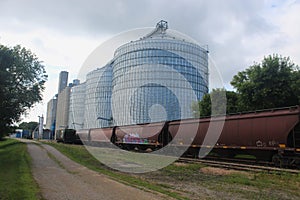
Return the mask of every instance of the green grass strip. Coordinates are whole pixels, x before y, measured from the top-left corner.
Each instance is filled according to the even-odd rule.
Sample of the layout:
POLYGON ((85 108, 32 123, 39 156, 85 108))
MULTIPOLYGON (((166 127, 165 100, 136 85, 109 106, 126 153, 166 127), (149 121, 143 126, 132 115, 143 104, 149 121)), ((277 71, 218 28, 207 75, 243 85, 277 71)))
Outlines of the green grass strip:
POLYGON ((153 191, 161 193, 179 200, 186 200, 188 199, 175 192, 170 190, 167 188, 162 186, 158 184, 151 183, 146 180, 142 180, 142 179, 132 175, 118 172, 108 168, 102 164, 96 159, 86 150, 84 146, 76 145, 69 145, 53 143, 46 143, 54 147, 72 160, 92 170, 106 175, 119 182, 141 189, 153 191))
POLYGON ((28 153, 27 149, 26 144, 12 139, 5 139, 0 141, 0 200, 13 199, 41 199, 40 194, 39 188, 32 175, 30 167, 31 159, 28 153))

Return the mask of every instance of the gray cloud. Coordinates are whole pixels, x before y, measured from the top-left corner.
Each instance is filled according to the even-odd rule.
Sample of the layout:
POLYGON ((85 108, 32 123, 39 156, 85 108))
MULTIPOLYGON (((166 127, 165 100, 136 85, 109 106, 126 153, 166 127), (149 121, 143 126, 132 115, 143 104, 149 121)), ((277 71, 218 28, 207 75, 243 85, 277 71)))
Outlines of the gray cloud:
MULTIPOLYGON (((82 32, 90 34, 105 32, 118 32, 138 27, 152 26, 161 18, 168 20, 173 27, 180 30, 185 30, 193 36, 199 35, 199 32, 227 30, 232 26, 231 19, 256 25, 249 20, 253 18, 261 8, 261 1, 241 1, 237 0, 217 1, 219 0, 207 1, 192 0, 182 1, 176 0, 171 2, 167 0, 153 1, 130 0, 124 1, 120 0, 104 1, 95 0, 89 1, 60 1, 56 0, 50 1, 43 1, 29 0, 25 1, 9 0, 7 1, 1 1, 0 5, 2 10, 0 15, 11 22, 17 20, 30 25, 29 27, 33 27, 34 25, 55 28, 65 32, 69 31, 76 34, 82 32)), ((259 29, 261 27, 255 26, 259 29)))
POLYGON ((216 0, 209 1, 189 0, 185 1, 175 0, 171 1, 165 0, 155 0, 151 1, 131 0, 123 1, 119 0, 105 1, 94 0, 90 1, 43 1, 29 0, 27 1, 7 0, 0 2, 1 13, 0 14, 0 26, 17 31, 29 31, 38 27, 42 27, 56 30, 68 35, 79 35, 83 37, 93 37, 98 35, 109 34, 114 35, 122 31, 136 28, 154 26, 161 19, 167 20, 171 29, 177 30, 190 36, 196 40, 201 44, 207 44, 210 50, 210 54, 219 68, 223 76, 224 80, 227 86, 234 74, 246 67, 249 59, 258 57, 263 58, 266 52, 270 54, 270 48, 275 50, 285 44, 284 38, 279 34, 272 36, 274 32, 278 31, 278 27, 270 23, 264 16, 265 4, 260 0, 243 1, 237 0, 228 0, 224 1, 216 0), (252 44, 258 41, 264 41, 256 45, 252 44))

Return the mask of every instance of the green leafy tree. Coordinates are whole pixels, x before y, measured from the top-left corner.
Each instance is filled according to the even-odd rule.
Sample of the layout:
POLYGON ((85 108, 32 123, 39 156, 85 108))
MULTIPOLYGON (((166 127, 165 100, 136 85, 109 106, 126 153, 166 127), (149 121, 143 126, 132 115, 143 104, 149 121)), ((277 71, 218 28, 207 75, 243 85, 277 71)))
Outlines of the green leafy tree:
POLYGON ((228 114, 240 112, 240 110, 237 104, 238 102, 238 96, 239 96, 236 92, 232 91, 226 91, 226 97, 227 101, 226 112, 228 114))
POLYGON ((300 70, 298 66, 297 66, 295 71, 293 72, 292 77, 292 83, 291 83, 292 85, 291 86, 294 93, 297 97, 298 101, 298 105, 300 105, 300 70))
POLYGON ((238 94, 232 91, 227 91, 224 89, 216 88, 218 89, 213 89, 209 94, 205 94, 202 99, 202 100, 198 102, 194 102, 192 105, 192 109, 194 113, 194 117, 199 117, 215 115, 220 115, 232 113, 236 113, 238 110, 237 106, 238 94))
POLYGON ((211 114, 211 101, 210 96, 209 94, 205 94, 202 98, 202 100, 200 101, 196 101, 192 103, 192 105, 193 117, 197 118, 205 116, 210 116, 211 114))
POLYGON ((276 55, 271 55, 264 58, 262 63, 256 63, 252 66, 245 70, 240 72, 234 76, 231 82, 232 86, 236 89, 239 96, 238 106, 240 111, 245 111, 278 107, 292 106, 293 105, 299 104, 299 69, 295 64, 291 62, 289 58, 276 55))
POLYGON ((28 130, 31 132, 40 124, 37 122, 23 122, 19 125, 19 129, 28 130))
POLYGON ((27 50, 18 45, 12 48, 7 47, 0 44, 0 138, 10 130, 10 126, 14 123, 20 121, 20 116, 30 109, 34 104, 42 100, 42 96, 41 94, 44 89, 44 84, 47 79, 47 76, 44 67, 35 55, 29 50, 27 50))

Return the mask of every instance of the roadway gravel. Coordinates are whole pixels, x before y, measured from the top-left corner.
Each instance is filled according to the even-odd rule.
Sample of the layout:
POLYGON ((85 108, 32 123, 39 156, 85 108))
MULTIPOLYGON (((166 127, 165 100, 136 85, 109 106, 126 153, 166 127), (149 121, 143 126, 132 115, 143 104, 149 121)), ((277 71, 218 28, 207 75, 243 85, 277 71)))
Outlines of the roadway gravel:
POLYGON ((110 179, 106 176, 93 171, 71 160, 49 145, 43 144, 36 144, 32 141, 22 140, 27 143, 28 151, 32 158, 32 169, 33 175, 40 187, 43 199, 52 200, 68 200, 66 199, 74 200, 78 199, 79 200, 153 200, 166 199, 166 197, 162 195, 152 193, 128 186, 110 179))

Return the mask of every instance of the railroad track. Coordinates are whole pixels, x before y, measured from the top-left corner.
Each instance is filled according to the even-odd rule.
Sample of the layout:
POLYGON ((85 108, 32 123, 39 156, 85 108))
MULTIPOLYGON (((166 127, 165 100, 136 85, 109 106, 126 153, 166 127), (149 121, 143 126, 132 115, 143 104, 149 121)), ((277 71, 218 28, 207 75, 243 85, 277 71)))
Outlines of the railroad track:
POLYGON ((300 170, 293 169, 289 169, 279 168, 267 166, 263 166, 251 163, 251 164, 238 163, 234 162, 223 161, 209 160, 204 159, 186 158, 180 158, 176 161, 178 162, 189 163, 199 163, 204 164, 208 166, 216 167, 221 168, 238 170, 243 171, 261 172, 276 173, 282 173, 284 172, 298 174, 300 173, 300 170))

